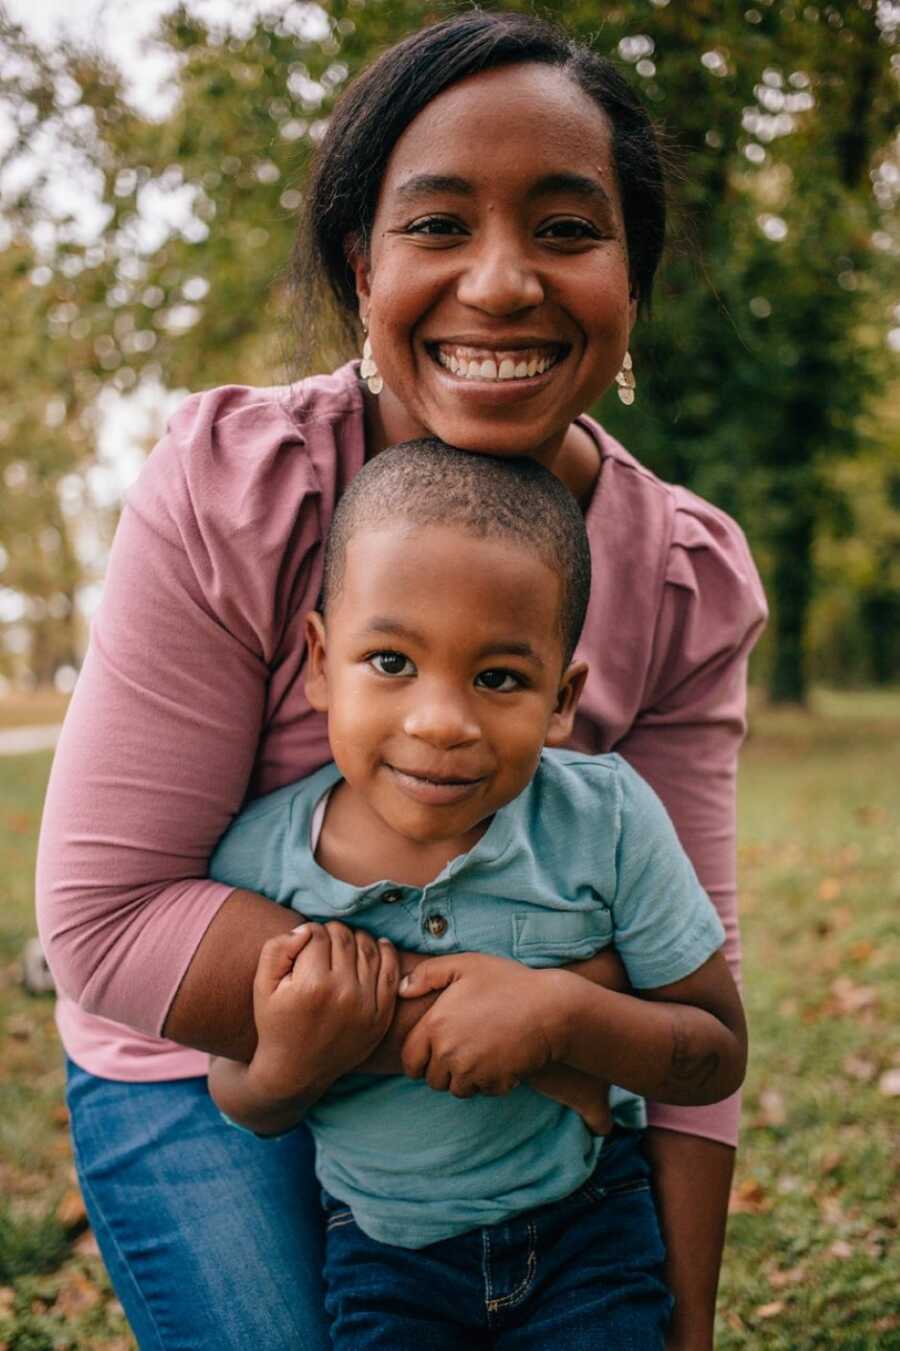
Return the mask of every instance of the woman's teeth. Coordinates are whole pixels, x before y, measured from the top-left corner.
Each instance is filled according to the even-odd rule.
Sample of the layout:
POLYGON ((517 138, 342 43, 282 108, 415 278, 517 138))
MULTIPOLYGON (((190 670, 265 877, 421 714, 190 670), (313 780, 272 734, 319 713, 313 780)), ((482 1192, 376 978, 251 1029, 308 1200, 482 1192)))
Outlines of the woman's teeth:
POLYGON ((548 354, 522 353, 515 356, 504 356, 498 360, 493 357, 466 354, 465 352, 450 352, 438 347, 436 354, 438 362, 454 374, 464 379, 479 380, 504 381, 529 378, 543 373, 553 366, 559 358, 559 353, 548 354))

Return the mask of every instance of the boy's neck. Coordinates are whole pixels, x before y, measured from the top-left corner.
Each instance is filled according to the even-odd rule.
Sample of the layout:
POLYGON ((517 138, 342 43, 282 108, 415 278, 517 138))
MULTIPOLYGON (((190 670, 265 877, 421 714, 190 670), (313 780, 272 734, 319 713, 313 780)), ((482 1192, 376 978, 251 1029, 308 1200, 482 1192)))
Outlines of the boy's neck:
POLYGON ((427 842, 414 841, 392 829, 345 780, 340 780, 331 791, 314 856, 322 869, 338 879, 355 886, 365 886, 386 879, 408 886, 422 888, 435 879, 452 859, 472 849, 488 828, 491 818, 482 821, 464 836, 427 842))

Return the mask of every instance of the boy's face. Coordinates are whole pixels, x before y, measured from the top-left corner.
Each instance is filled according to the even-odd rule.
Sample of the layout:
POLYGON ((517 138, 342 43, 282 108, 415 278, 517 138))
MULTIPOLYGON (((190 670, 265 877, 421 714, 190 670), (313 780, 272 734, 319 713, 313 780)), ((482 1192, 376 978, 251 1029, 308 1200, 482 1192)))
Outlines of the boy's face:
POLYGON ((307 616, 308 661, 306 687, 311 704, 327 714, 333 756, 344 778, 386 824, 409 839, 428 843, 464 835, 520 793, 533 775, 543 745, 562 743, 569 735, 587 667, 581 662, 564 669, 559 617, 562 587, 557 574, 524 547, 505 540, 476 538, 451 526, 419 528, 403 523, 359 530, 349 541, 341 590, 330 605, 325 625, 317 613, 307 616))

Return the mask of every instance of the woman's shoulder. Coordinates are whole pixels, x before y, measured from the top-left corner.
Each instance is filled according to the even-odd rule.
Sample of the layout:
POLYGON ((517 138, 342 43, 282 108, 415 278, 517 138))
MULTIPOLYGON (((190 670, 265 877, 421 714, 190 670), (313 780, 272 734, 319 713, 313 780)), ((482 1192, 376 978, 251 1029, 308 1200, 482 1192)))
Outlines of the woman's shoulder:
POLYGON ((312 377, 292 385, 266 387, 222 386, 187 396, 168 421, 166 433, 151 452, 126 501, 160 534, 175 540, 188 532, 217 521, 234 533, 256 529, 262 519, 289 503, 294 517, 309 498, 323 496, 331 503, 344 479, 352 476, 364 456, 363 404, 354 369, 348 365, 331 374, 312 377))
POLYGON ((732 599, 742 594, 749 611, 763 618, 766 609, 762 586, 743 529, 728 513, 681 485, 669 483, 652 472, 595 422, 591 427, 600 447, 602 460, 598 512, 605 524, 613 520, 626 530, 657 578, 663 590, 667 587, 685 588, 704 599, 716 601, 724 590, 732 599))

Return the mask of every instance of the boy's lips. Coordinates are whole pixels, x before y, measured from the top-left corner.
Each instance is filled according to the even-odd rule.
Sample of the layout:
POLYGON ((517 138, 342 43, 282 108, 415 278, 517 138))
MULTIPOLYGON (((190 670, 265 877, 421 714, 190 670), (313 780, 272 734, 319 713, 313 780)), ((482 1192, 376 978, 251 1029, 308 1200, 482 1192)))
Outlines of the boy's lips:
POLYGON ((427 805, 451 805, 464 800, 475 792, 484 781, 484 776, 468 777, 426 774, 419 771, 408 770, 389 764, 388 767, 401 790, 408 796, 427 805))

